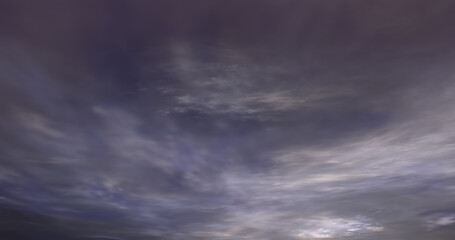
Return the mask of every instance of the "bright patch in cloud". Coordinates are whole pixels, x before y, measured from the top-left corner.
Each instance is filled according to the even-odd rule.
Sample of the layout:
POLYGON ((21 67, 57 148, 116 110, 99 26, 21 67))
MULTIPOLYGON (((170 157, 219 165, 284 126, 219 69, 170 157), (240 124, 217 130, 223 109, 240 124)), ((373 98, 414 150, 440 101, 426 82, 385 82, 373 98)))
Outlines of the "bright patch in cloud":
POLYGON ((350 236, 356 233, 382 231, 384 228, 381 226, 372 224, 368 219, 362 218, 354 219, 332 218, 322 218, 320 219, 310 220, 305 229, 299 231, 295 234, 298 238, 303 239, 321 239, 332 238, 337 237, 350 236))

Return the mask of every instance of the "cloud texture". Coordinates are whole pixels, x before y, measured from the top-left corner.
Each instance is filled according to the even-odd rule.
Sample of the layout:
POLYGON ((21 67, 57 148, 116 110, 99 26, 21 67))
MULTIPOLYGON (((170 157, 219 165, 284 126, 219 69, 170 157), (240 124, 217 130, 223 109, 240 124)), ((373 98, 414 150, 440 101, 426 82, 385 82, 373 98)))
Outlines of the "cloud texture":
POLYGON ((455 91, 453 11, 455 6, 451 1, 401 1, 251 1, 156 1, 2 1, 0 9, 0 186, 0 238, 10 240, 39 239, 104 240, 200 239, 303 240, 330 239, 423 239, 450 240, 455 236, 455 125, 455 91))

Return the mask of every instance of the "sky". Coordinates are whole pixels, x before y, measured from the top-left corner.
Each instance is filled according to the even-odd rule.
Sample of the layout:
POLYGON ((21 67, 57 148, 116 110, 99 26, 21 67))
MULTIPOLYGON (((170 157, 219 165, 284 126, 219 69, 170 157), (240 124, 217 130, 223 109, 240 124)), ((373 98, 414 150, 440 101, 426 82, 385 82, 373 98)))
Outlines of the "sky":
POLYGON ((455 2, 450 0, 279 0, 235 0, 149 1, 0 0, 0 240, 13 240, 332 240, 451 240, 455 238, 455 42, 455 2))

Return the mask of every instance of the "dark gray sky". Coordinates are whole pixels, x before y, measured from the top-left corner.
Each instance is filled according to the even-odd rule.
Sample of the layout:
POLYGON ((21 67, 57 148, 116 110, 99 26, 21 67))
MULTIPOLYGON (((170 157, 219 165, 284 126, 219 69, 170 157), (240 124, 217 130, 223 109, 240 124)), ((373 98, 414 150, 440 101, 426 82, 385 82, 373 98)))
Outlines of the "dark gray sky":
POLYGON ((450 0, 362 0, 222 1, 218 0, 194 1, 97 1, 0 0, 0 239, 5 240, 288 240, 384 240, 451 240, 455 238, 455 27, 455 2, 450 0))

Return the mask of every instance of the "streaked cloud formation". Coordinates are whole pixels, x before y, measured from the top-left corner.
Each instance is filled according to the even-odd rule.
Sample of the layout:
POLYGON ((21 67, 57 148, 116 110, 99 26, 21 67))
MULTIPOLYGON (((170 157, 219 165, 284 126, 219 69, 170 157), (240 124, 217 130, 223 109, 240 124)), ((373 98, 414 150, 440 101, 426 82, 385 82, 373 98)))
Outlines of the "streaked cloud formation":
POLYGON ((453 240, 455 221, 455 147, 455 110, 452 27, 454 4, 449 1, 404 1, 390 2, 334 1, 245 2, 197 1, 193 3, 130 1, 91 2, 53 1, 26 4, 15 1, 4 1, 1 8, 0 71, 0 142, 0 237, 11 240, 34 239, 107 239, 130 240, 167 239, 304 239, 426 239, 453 240))

